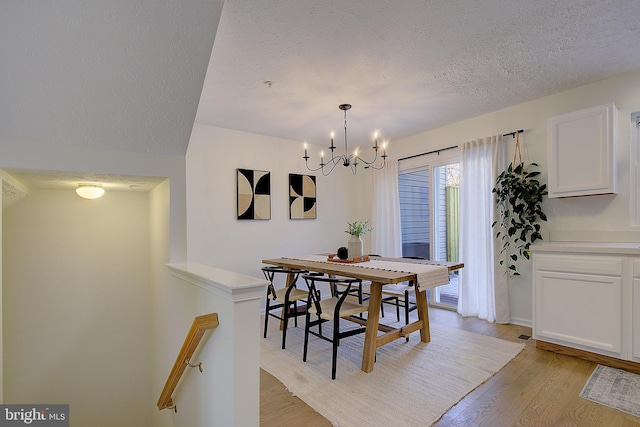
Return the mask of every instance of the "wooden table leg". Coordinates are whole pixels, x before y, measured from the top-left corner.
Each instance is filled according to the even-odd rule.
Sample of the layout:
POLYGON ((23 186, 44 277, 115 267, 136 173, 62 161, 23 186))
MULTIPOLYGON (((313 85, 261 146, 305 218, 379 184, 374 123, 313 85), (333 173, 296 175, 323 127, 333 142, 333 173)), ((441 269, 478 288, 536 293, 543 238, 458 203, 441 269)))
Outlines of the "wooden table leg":
POLYGON ((370 294, 367 320, 364 344, 363 348, 362 371, 367 372, 367 373, 373 371, 375 359, 375 355, 377 346, 377 336, 381 306, 382 284, 377 282, 372 282, 370 288, 370 294))
POLYGON ((427 300, 426 291, 419 292, 416 284, 415 286, 416 294, 416 302, 418 314, 419 321, 423 323, 420 333, 421 341, 427 343, 431 341, 430 335, 430 331, 428 309, 428 305, 427 300))

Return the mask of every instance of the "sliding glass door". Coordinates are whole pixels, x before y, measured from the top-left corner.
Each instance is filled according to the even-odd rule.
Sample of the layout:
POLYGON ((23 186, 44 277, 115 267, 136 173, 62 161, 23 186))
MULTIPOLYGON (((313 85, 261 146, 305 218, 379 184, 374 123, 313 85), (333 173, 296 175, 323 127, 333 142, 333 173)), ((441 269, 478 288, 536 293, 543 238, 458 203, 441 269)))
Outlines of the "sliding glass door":
POLYGON ((399 174, 399 189, 401 220, 402 242, 402 255, 406 257, 421 257, 427 259, 431 259, 430 250, 431 239, 430 186, 430 169, 427 167, 412 171, 399 174))
MULTIPOLYGON (((416 257, 438 261, 458 261, 459 246, 458 227, 459 164, 456 152, 447 157, 434 155, 411 159, 407 162, 401 161, 399 171, 399 188, 402 234, 402 248, 404 257, 416 257)), ((430 303, 456 308, 458 299, 458 275, 450 274, 450 284, 439 287, 428 293, 430 303)))

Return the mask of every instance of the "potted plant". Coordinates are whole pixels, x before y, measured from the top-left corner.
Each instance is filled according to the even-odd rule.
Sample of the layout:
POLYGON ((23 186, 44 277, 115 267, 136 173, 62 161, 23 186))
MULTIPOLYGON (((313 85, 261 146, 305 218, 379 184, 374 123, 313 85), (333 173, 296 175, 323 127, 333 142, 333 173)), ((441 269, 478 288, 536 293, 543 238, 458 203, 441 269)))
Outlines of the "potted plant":
MULTIPOLYGON (((542 210, 542 197, 548 194, 546 184, 542 184, 535 178, 541 173, 537 171, 529 171, 522 161, 514 168, 512 163, 497 177, 495 187, 491 190, 495 193, 499 219, 492 224, 492 228, 497 228, 496 237, 501 239, 503 245, 501 252, 505 254, 505 259, 501 260, 499 264, 504 265, 506 259, 507 273, 510 277, 520 275, 515 266, 520 256, 530 260, 530 247, 532 243, 542 239, 539 221, 546 221, 547 217, 542 210)), ((538 166, 535 162, 528 166, 538 166)))
POLYGON ((369 221, 360 219, 351 223, 347 222, 348 228, 345 232, 352 236, 348 243, 348 257, 352 259, 363 256, 363 242, 361 237, 373 229, 369 227, 369 221))

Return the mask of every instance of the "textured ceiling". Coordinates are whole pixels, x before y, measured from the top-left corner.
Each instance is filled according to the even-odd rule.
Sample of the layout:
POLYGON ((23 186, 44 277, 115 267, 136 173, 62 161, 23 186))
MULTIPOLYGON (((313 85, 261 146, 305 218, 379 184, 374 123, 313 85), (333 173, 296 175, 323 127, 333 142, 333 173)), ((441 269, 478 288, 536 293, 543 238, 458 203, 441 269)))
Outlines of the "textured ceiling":
POLYGON ((348 113, 349 141, 364 140, 377 127, 392 141, 424 131, 640 68, 640 10, 637 0, 433 0, 429 1, 365 0, 284 0, 266 3, 261 0, 226 0, 221 18, 196 119, 200 123, 300 141, 326 144, 330 130, 340 136, 344 117, 337 107, 343 102, 354 105, 348 113), (264 84, 265 79, 276 83, 270 88, 264 84))
POLYGON ((0 58, 2 62, 0 77, 0 139, 85 146, 142 152, 184 155, 187 146, 222 7, 221 0, 115 0, 101 1, 58 0, 54 1, 0 1, 0 58))
POLYGON ((23 189, 8 182, 9 181, 2 180, 2 205, 1 205, 3 209, 15 203, 22 199, 28 195, 26 191, 23 191, 23 189))
MULTIPOLYGON (((333 130, 339 143, 344 119, 337 106, 345 102, 354 105, 348 114, 349 141, 360 143, 376 128, 392 141, 424 131, 640 68, 640 11, 637 0, 283 0, 268 2, 261 0, 123 0, 101 1, 60 0, 53 2, 29 1, 0 1, 0 141, 31 141, 184 156, 194 122, 293 140, 324 144, 333 130)), ((114 182, 127 186, 125 177, 114 177, 114 182)), ((64 186, 82 178, 70 175, 64 186)), ((42 182, 56 182, 44 174, 42 182)))
POLYGON ((106 191, 149 192, 166 179, 164 178, 131 176, 107 174, 62 172, 58 171, 33 171, 14 169, 3 169, 2 171, 7 177, 0 173, 0 179, 5 178, 2 182, 2 204, 3 208, 15 203, 28 195, 28 190, 39 189, 50 189, 74 191, 79 184, 100 184, 106 191), (18 187, 18 182, 22 187, 18 187))
POLYGON ((64 189, 75 190, 79 184, 98 184, 103 186, 106 191, 121 191, 148 192, 164 181, 167 178, 151 177, 145 177, 109 174, 83 173, 78 173, 54 171, 33 171, 13 169, 4 169, 5 172, 29 189, 64 189))
MULTIPOLYGON (((0 1, 0 143, 9 146, 22 141, 184 156, 186 151, 223 4, 223 0, 88 0, 57 0, 52 2, 30 1, 0 1)), ((137 177, 34 171, 9 171, 28 188, 73 188, 80 182, 101 182, 107 189, 147 191, 156 180, 137 177)), ((15 193, 7 186, 3 186, 3 198, 15 193)))

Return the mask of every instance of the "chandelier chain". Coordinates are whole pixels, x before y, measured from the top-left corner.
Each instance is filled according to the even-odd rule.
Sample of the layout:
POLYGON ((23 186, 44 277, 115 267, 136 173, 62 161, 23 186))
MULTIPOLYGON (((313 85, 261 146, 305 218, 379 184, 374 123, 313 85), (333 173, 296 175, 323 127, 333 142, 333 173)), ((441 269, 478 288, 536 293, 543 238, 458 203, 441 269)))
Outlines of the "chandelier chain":
POLYGON ((347 109, 344 109, 344 135, 345 149, 345 153, 349 152, 348 151, 347 134, 347 109))

